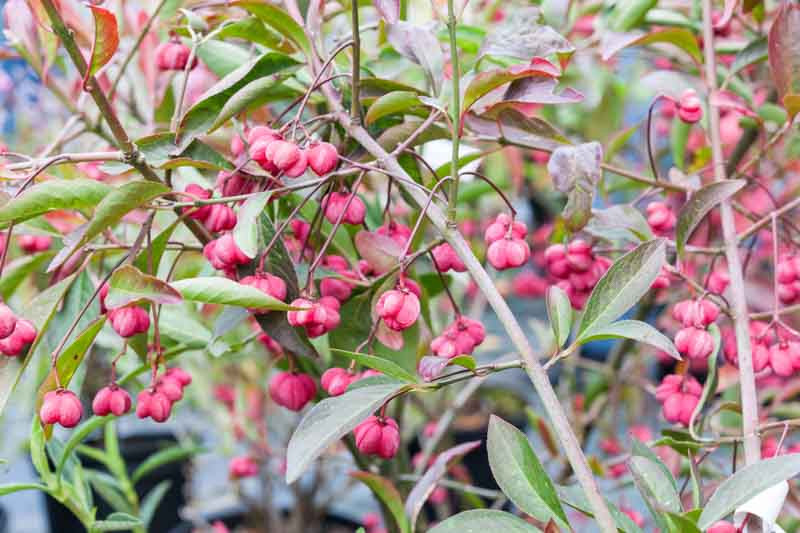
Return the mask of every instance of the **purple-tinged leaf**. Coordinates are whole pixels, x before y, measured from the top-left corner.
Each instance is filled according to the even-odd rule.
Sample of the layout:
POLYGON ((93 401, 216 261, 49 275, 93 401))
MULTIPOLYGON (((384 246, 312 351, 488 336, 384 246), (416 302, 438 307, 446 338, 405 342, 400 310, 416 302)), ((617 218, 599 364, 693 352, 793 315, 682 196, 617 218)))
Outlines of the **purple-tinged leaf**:
POLYGON ((373 4, 382 19, 384 19, 387 24, 394 24, 399 21, 400 5, 399 0, 373 0, 373 4))
POLYGON ((418 373, 427 383, 439 377, 450 362, 450 359, 445 357, 431 356, 423 356, 418 363, 418 373))
POLYGON ((730 91, 718 90, 711 93, 709 100, 710 105, 714 106, 720 109, 729 109, 753 118, 757 120, 761 120, 758 114, 751 110, 748 104, 740 97, 730 91))
POLYGON ((389 42, 401 55, 418 64, 425 70, 431 81, 437 89, 441 86, 442 75, 444 67, 444 55, 439 41, 434 32, 429 29, 403 21, 400 21, 394 24, 390 24, 387 29, 387 38, 389 42))
POLYGON ((552 151, 568 142, 563 135, 545 120, 535 117, 528 117, 514 109, 507 108, 498 110, 496 116, 479 116, 472 113, 467 114, 464 120, 465 127, 474 133, 487 140, 505 141, 509 143, 530 148, 548 151, 552 151))
POLYGON ((357 233, 354 240, 355 246, 362 258, 364 258, 375 271, 380 274, 386 272, 397 265, 403 251, 400 245, 388 236, 362 230, 357 233))
POLYGON ((593 189, 602 176, 601 165, 603 158, 603 146, 596 142, 591 142, 575 146, 562 146, 553 151, 548 162, 548 170, 556 189, 564 193, 569 193, 578 185, 593 189))
POLYGON ((479 59, 487 55, 500 56, 508 56, 526 60, 536 57, 557 57, 563 67, 576 49, 570 42, 551 27, 539 24, 540 13, 537 8, 530 7, 515 10, 514 15, 507 18, 505 22, 496 27, 485 39, 478 54, 479 59))
POLYGON ((800 38, 800 5, 789 1, 783 1, 770 30, 768 38, 768 46, 769 62, 780 100, 788 112, 790 120, 800 111, 800 38))
POLYGON ((730 22, 733 16, 735 10, 738 5, 739 0, 725 0, 724 10, 723 11, 722 16, 717 19, 713 24, 714 29, 719 30, 724 29, 730 22))
POLYGON ((456 446, 445 451, 439 454, 433 463, 412 489, 408 496, 405 507, 406 514, 409 518, 412 529, 423 506, 441 478, 446 474, 449 464, 454 460, 459 458, 475 449, 481 445, 481 441, 471 441, 456 446))

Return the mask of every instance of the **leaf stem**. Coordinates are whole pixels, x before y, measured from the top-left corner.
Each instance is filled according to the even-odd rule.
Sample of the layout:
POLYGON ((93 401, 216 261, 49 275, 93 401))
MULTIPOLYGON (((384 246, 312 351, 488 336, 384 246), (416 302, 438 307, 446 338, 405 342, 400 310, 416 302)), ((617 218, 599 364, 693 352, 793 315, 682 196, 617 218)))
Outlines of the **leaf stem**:
POLYGON ((447 219, 449 225, 454 226, 457 210, 457 201, 459 185, 459 174, 458 169, 461 116, 460 89, 460 73, 457 40, 456 35, 456 20, 454 4, 454 0, 448 0, 448 28, 450 44, 450 50, 452 89, 451 115, 452 119, 452 133, 451 179, 448 201, 447 219))

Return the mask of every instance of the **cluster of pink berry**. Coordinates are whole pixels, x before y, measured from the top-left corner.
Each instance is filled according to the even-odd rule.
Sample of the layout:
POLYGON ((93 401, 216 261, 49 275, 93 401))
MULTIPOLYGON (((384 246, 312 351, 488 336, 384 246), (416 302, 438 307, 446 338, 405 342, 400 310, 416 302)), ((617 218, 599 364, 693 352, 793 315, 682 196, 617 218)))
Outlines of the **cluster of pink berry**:
POLYGON ((232 479, 239 479, 256 476, 259 471, 259 466, 256 460, 251 455, 240 455, 232 458, 229 463, 229 477, 232 479))
POLYGON ((676 226, 677 221, 677 217, 669 205, 663 202, 651 202, 646 209, 648 225, 656 235, 663 236, 669 236, 676 226))
POLYGON ((320 379, 320 383, 323 389, 331 396, 338 396, 344 393, 351 384, 362 379, 373 376, 380 375, 380 372, 370 369, 360 372, 354 372, 347 369, 336 367, 332 367, 324 372, 320 379))
POLYGON ((445 328, 440 335, 433 339, 430 346, 433 353, 438 357, 451 358, 461 355, 471 354, 477 346, 481 344, 485 338, 485 328, 480 322, 460 315, 456 320, 445 328))
POLYGON ((656 398, 662 405, 662 412, 665 419, 671 423, 678 423, 688 428, 692 413, 698 405, 702 390, 702 386, 693 376, 672 374, 665 376, 656 390, 656 398))
POLYGON ((703 115, 703 108, 699 97, 694 89, 686 89, 682 94, 679 100, 676 101, 677 112, 680 119, 687 124, 693 124, 701 120, 703 115))
POLYGON ((355 192, 351 193, 339 192, 332 192, 323 197, 320 204, 326 218, 331 224, 335 224, 341 219, 342 223, 353 225, 360 225, 364 223, 366 212, 366 206, 363 201, 355 192))
POLYGON ((684 326, 675 336, 675 346, 680 354, 694 360, 706 359, 712 352, 714 347, 714 342, 711 334, 707 331, 707 327, 716 320, 719 314, 719 307, 708 299, 699 300, 683 300, 675 304, 672 310, 672 317, 684 326))
MULTIPOLYGON (((800 342, 793 340, 791 332, 778 331, 778 338, 777 342, 770 344, 768 334, 771 326, 761 321, 750 321, 749 330, 753 368, 755 372, 760 372, 769 367, 776 376, 787 377, 793 375, 800 367, 800 342)), ((726 360, 734 366, 738 366, 738 349, 734 332, 731 328, 722 331, 723 349, 726 360)))
POLYGON ((274 402, 292 411, 299 411, 315 397, 317 392, 317 387, 315 382, 309 375, 296 372, 279 372, 273 376, 269 384, 269 393, 274 402))
MULTIPOLYGON (((281 132, 265 126, 256 126, 247 133, 247 142, 251 159, 255 161, 265 170, 275 176, 281 174, 292 178, 301 176, 309 166, 319 176, 325 175, 335 169, 338 164, 339 158, 338 150, 332 144, 325 142, 319 142, 313 143, 304 149, 289 140, 285 140, 281 132)), ((232 142, 231 150, 237 157, 243 149, 240 138, 235 146, 232 142)))
POLYGON ((778 287, 777 285, 778 296, 781 302, 787 305, 800 303, 800 257, 796 256, 785 256, 780 259, 777 264, 775 274, 777 277, 778 287))
POLYGON ((295 308, 299 308, 299 310, 288 311, 287 315, 287 319, 290 325, 297 327, 303 327, 309 337, 313 338, 318 337, 338 327, 340 320, 339 310, 341 305, 339 300, 330 296, 323 296, 315 301, 303 297, 295 299, 290 305, 295 308))
MULTIPOLYGON (((210 231, 214 233, 231 230, 236 226, 237 218, 236 214, 232 207, 222 203, 206 205, 197 208, 184 207, 184 213, 189 213, 188 217, 199 221, 210 231)), ((196 184, 191 184, 186 187, 185 192, 198 200, 206 200, 212 197, 212 191, 204 188, 196 184)))
POLYGON ((45 235, 33 235, 27 234, 25 235, 20 235, 17 241, 21 250, 27 253, 36 253, 48 250, 52 243, 52 237, 45 235))
POLYGON ((231 233, 225 233, 218 238, 210 241, 206 244, 203 250, 203 254, 214 268, 221 271, 230 278, 236 278, 236 267, 247 264, 251 261, 236 244, 231 233))
POLYGON ((390 417, 378 416, 372 415, 360 424, 354 430, 354 434, 356 445, 359 451, 366 455, 372 455, 387 459, 393 458, 399 448, 400 440, 399 428, 397 422, 390 417))
POLYGON ((128 338, 147 331, 150 325, 150 320, 148 312, 141 307, 135 304, 130 304, 110 309, 106 308, 105 302, 109 289, 109 285, 105 283, 98 294, 102 313, 107 313, 108 319, 111 323, 112 327, 121 337, 128 338))
MULTIPOLYGON (((324 278, 320 281, 320 294, 323 296, 329 296, 335 298, 341 302, 345 301, 350 297, 352 290, 352 283, 338 277, 329 276, 324 278)), ((321 265, 326 268, 335 272, 344 278, 357 279, 358 275, 353 271, 345 258, 338 255, 327 255, 322 258, 321 265)))
POLYGON ((544 255, 545 263, 548 274, 557 281, 556 285, 565 291, 570 300, 572 307, 579 310, 583 308, 592 290, 611 265, 612 261, 605 257, 596 255, 592 252, 591 245, 582 239, 575 239, 567 245, 559 244, 553 244, 546 249, 544 255))
POLYGON ((165 371, 163 375, 158 379, 153 387, 142 390, 137 397, 136 414, 138 418, 151 418, 156 422, 164 422, 169 418, 173 404, 183 398, 183 389, 190 384, 192 380, 191 375, 179 368, 174 367, 165 371))
MULTIPOLYGON (((156 48, 155 53, 156 65, 160 71, 181 71, 185 69, 191 56, 191 49, 186 45, 180 42, 179 38, 174 37, 169 40, 162 43, 156 48)), ((189 68, 194 68, 197 63, 197 57, 194 57, 193 61, 189 68)))
POLYGON ((36 329, 32 322, 25 319, 18 318, 10 308, 6 304, 0 303, 0 352, 9 357, 15 357, 21 354, 24 348, 35 340, 37 333, 36 329))
POLYGON ((451 245, 447 243, 443 243, 431 249, 435 268, 440 272, 446 272, 450 270, 457 272, 463 272, 467 270, 463 262, 453 249, 451 245))
MULTIPOLYGON (((270 273, 262 272, 256 272, 254 275, 246 276, 239 281, 240 284, 249 286, 255 288, 268 295, 280 301, 285 301, 287 297, 287 288, 283 279, 270 273)), ((253 309, 252 312, 258 312, 258 309, 253 309)))
POLYGON ((378 317, 383 320, 388 328, 395 331, 402 331, 412 326, 418 318, 421 310, 419 298, 420 294, 418 285, 409 283, 402 278, 395 289, 388 290, 381 295, 375 306, 375 311, 378 317))
POLYGON ((484 233, 484 239, 487 246, 487 260, 496 270, 503 270, 520 267, 529 260, 531 252, 530 247, 526 240, 527 232, 527 227, 524 223, 517 221, 507 214, 501 213, 496 218, 486 229, 484 233))

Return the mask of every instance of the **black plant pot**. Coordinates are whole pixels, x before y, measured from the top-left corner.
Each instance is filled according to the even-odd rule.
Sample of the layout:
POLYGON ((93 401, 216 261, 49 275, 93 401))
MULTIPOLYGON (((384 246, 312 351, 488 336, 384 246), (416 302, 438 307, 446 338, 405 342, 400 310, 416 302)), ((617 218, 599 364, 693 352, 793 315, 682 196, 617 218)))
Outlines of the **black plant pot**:
MULTIPOLYGON (((182 488, 186 482, 186 477, 184 472, 187 460, 164 464, 137 481, 135 488, 140 500, 159 483, 165 480, 171 481, 170 487, 159 504, 148 530, 154 532, 167 532, 180 523, 179 511, 186 503, 182 488)), ((132 434, 120 439, 120 451, 130 474, 152 454, 167 447, 177 444, 177 440, 170 431, 132 434)), ((46 500, 51 533, 80 533, 86 531, 82 524, 67 508, 47 495, 46 500)), ((93 490, 94 503, 97 507, 97 518, 102 519, 115 511, 93 490)), ((81 457, 83 467, 104 470, 104 466, 86 457, 81 457)), ((89 440, 88 445, 100 445, 99 441, 94 443, 89 440)))

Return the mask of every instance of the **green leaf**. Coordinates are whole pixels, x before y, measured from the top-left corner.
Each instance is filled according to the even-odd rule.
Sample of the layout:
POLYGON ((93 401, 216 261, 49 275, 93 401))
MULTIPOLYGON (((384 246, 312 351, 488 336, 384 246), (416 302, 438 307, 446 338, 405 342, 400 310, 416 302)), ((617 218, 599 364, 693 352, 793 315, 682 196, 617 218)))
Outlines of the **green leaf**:
POLYGON ((7 484, 0 484, 0 496, 3 496, 17 492, 27 490, 34 490, 47 491, 48 487, 44 485, 35 483, 9 483, 7 484))
POLYGON ((409 383, 415 383, 417 380, 415 376, 403 368, 389 360, 382 357, 340 349, 335 348, 331 348, 331 351, 345 356, 355 361, 360 364, 379 371, 387 375, 409 383))
POLYGON ((96 180, 84 179, 75 179, 73 180, 51 180, 39 183, 30 187, 17 197, 13 198, 0 207, 0 225, 6 226, 12 221, 16 223, 56 210, 67 209, 86 209, 94 207, 113 189, 109 186, 96 180))
POLYGON ((240 89, 227 100, 207 132, 211 133, 223 125, 226 121, 240 113, 256 108, 275 101, 292 99, 298 95, 298 91, 281 83, 273 77, 264 77, 250 82, 240 89))
POLYGON ((460 355, 450 359, 447 366, 459 366, 466 369, 473 371, 477 368, 477 364, 473 356, 467 355, 460 355))
POLYGON ((233 6, 237 6, 245 9, 257 17, 268 26, 285 37, 295 45, 298 49, 302 50, 305 56, 309 57, 311 53, 311 47, 304 30, 295 20, 279 7, 267 3, 252 1, 237 1, 230 4, 233 6))
POLYGON ((581 344, 597 340, 626 338, 630 339, 653 346, 666 353, 678 360, 682 359, 672 341, 665 335, 649 324, 638 320, 622 320, 613 323, 607 326, 594 329, 590 336, 582 337, 581 344))
POLYGON ((218 77, 224 77, 232 72, 247 62, 251 57, 250 52, 241 45, 235 44, 214 39, 206 40, 199 45, 196 50, 197 55, 209 69, 218 77))
POLYGON ((546 301, 547 313, 558 347, 562 347, 567 341, 571 331, 573 316, 572 308, 568 297, 564 291, 556 285, 552 285, 548 290, 546 297, 546 301))
POLYGON ((253 287, 222 277, 199 277, 176 281, 171 284, 186 300, 199 302, 239 306, 254 309, 278 311, 286 311, 292 309, 289 305, 253 287))
POLYGON ((208 170, 233 170, 233 166, 224 156, 206 144, 197 139, 192 140, 184 149, 176 145, 174 133, 167 132, 155 134, 140 138, 135 142, 145 160, 153 167, 164 169, 187 167, 191 167, 208 170))
POLYGON ((381 118, 392 114, 399 113, 424 105, 416 92, 408 91, 393 91, 380 97, 371 104, 365 117, 365 124, 368 126, 374 123, 381 118))
POLYGON ((601 46, 603 60, 606 61, 623 49, 630 46, 641 46, 656 43, 670 43, 682 49, 698 64, 702 62, 702 55, 696 39, 696 35, 687 29, 681 28, 666 28, 647 32, 616 33, 610 32, 604 34, 601 46))
POLYGON ((734 75, 751 64, 766 60, 768 57, 768 43, 766 37, 759 37, 747 44, 735 57, 730 69, 730 75, 734 75))
POLYGON ((240 208, 237 217, 237 223, 233 230, 233 237, 235 242, 245 255, 253 259, 257 255, 258 249, 258 232, 259 226, 257 222, 272 194, 269 190, 249 197, 240 208))
POLYGON ((93 216, 88 223, 74 233, 74 239, 59 252, 48 267, 48 271, 52 271, 63 263, 74 253, 95 237, 122 220, 125 215, 131 211, 170 191, 168 187, 160 183, 142 180, 129 182, 113 190, 101 200, 95 209, 93 216))
POLYGON ((142 522, 147 530, 159 505, 170 488, 173 483, 169 480, 164 480, 159 483, 146 494, 142 500, 139 513, 142 522))
POLYGON ((288 444, 286 459, 286 481, 293 484, 311 464, 320 455, 333 443, 351 431, 385 402, 406 386, 402 384, 388 384, 365 387, 347 391, 344 395, 324 399, 309 410, 298 425, 288 444))
POLYGON ((681 170, 686 168, 685 156, 686 154, 686 148, 688 141, 688 136, 691 130, 691 126, 681 120, 672 121, 672 125, 670 131, 670 143, 675 167, 681 170))
POLYGON ((135 484, 149 474, 161 466, 169 463, 181 461, 203 451, 203 448, 198 446, 191 446, 175 445, 158 451, 152 454, 136 468, 131 476, 131 482, 135 484))
POLYGON ((518 517, 510 513, 496 510, 471 510, 462 512, 443 521, 428 531, 428 533, 485 533, 492 532, 515 533, 541 533, 541 530, 518 517))
POLYGON ((390 480, 373 473, 361 471, 350 472, 350 476, 364 483, 385 506, 389 511, 401 533, 410 533, 410 526, 404 512, 402 497, 390 480))
POLYGON ((678 488, 677 483, 670 471, 660 458, 653 452, 653 450, 644 443, 636 438, 632 438, 632 450, 631 455, 634 456, 644 457, 652 462, 661 469, 664 478, 667 479, 675 490, 678 488))
POLYGON ((680 533, 702 533, 694 521, 685 514, 680 514, 668 512, 665 515, 669 523, 670 529, 671 532, 680 533))
POLYGON ((101 417, 99 416, 93 416, 81 424, 71 433, 69 438, 64 445, 61 457, 56 468, 56 476, 60 477, 64 467, 72 451, 87 437, 93 432, 98 429, 111 420, 112 417, 108 416, 101 417))
POLYGON ((579 327, 577 338, 578 343, 594 334, 593 330, 603 328, 611 323, 633 306, 650 288, 665 262, 665 242, 661 239, 656 239, 640 245, 635 249, 616 260, 592 291, 579 327))
POLYGON ((120 512, 115 512, 108 516, 105 520, 96 521, 91 525, 90 530, 91 532, 98 531, 126 531, 143 525, 142 521, 135 517, 129 514, 120 512))
MULTIPOLYGON (((558 491, 561 501, 565 504, 579 511, 589 517, 593 517, 592 508, 579 485, 573 485, 571 486, 559 486, 558 491)), ((624 513, 623 513, 606 498, 606 503, 619 531, 626 533, 643 533, 641 529, 624 513)))
MULTIPOLYGON (((15 377, 11 382, 0 389, 0 413, 1 415, 12 393, 16 387, 22 375, 36 352, 38 347, 41 343, 45 333, 63 298, 76 278, 75 273, 38 294, 26 307, 20 315, 32 321, 38 332, 37 337, 28 350, 27 354, 22 361, 15 377)), ((38 426, 38 420, 34 421, 38 426)))
POLYGON ((695 191, 681 209, 678 218, 676 230, 676 248, 679 256, 682 256, 686 243, 697 226, 714 207, 740 190, 746 184, 746 180, 728 180, 709 184, 695 191))
POLYGON ((119 481, 114 477, 103 472, 91 469, 87 469, 85 473, 92 488, 111 508, 127 512, 133 512, 134 510, 123 494, 119 485, 119 481))
POLYGON ((35 416, 32 419, 31 429, 29 435, 29 444, 31 460, 36 471, 44 482, 48 483, 55 478, 50 469, 45 450, 44 432, 39 418, 35 416))
POLYGON ((280 52, 287 53, 291 53, 296 50, 279 35, 266 27, 260 19, 254 16, 252 16, 227 24, 223 27, 218 27, 216 31, 216 37, 219 39, 236 38, 260 44, 268 48, 280 52))
POLYGON ((628 463, 635 484, 642 495, 654 519, 662 531, 669 531, 669 523, 663 515, 662 511, 677 513, 682 511, 679 494, 664 473, 660 466, 649 459, 641 456, 633 456, 628 463))
POLYGON ((283 54, 270 52, 247 62, 225 76, 207 91, 185 114, 178 129, 178 140, 181 147, 188 146, 189 142, 197 136, 208 132, 214 124, 216 119, 224 105, 243 88, 255 80, 270 76, 280 71, 295 67, 300 64, 290 57, 283 54))
POLYGON ((32 255, 25 255, 7 264, 0 279, 0 295, 4 300, 8 300, 15 291, 25 280, 31 274, 38 271, 49 260, 55 255, 55 251, 49 251, 32 255))
POLYGON ((115 15, 106 9, 96 5, 89 4, 94 20, 94 39, 91 51, 91 59, 89 63, 88 70, 84 78, 86 80, 95 74, 111 60, 119 45, 119 37, 117 21, 115 15))
POLYGON ((547 78, 554 78, 560 75, 559 69, 545 60, 540 60, 529 64, 513 65, 504 69, 495 69, 479 73, 470 81, 465 90, 462 106, 462 114, 467 112, 479 99, 495 89, 515 80, 532 77, 547 78))
POLYGON ((698 521, 698 526, 701 530, 705 530, 715 522, 722 519, 733 511, 737 507, 763 491, 776 484, 794 477, 800 472, 800 454, 787 454, 764 460, 742 468, 722 482, 708 501, 698 521))
POLYGON ((554 486, 533 450, 526 436, 517 428, 493 414, 490 419, 487 440, 489 462, 494 478, 505 495, 524 512, 544 523, 553 518, 565 531, 570 529, 566 515, 561 505, 554 486))
POLYGON ((610 26, 613 31, 622 32, 628 31, 637 26, 643 21, 649 10, 656 6, 659 0, 619 0, 615 5, 612 13, 609 19, 610 26))
POLYGON ((609 241, 624 240, 637 243, 652 240, 654 236, 650 227, 640 210, 628 205, 616 205, 605 209, 596 209, 592 211, 592 217, 584 230, 597 238, 609 241))
POLYGON ((117 269, 109 279, 109 290, 105 300, 106 306, 110 309, 145 300, 160 304, 176 304, 182 301, 181 295, 165 281, 144 273, 132 265, 126 264, 117 269))

